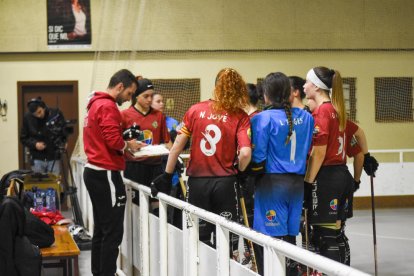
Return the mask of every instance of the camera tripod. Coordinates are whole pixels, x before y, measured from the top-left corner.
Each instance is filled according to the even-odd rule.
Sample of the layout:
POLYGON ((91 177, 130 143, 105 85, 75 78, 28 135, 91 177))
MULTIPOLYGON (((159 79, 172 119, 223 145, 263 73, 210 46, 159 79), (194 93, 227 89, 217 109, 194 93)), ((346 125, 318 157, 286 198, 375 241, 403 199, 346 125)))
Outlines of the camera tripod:
MULTIPOLYGON (((79 225, 84 228, 84 224, 82 216, 82 212, 80 207, 78 198, 77 193, 77 187, 74 178, 72 169, 70 163, 69 157, 67 151, 64 146, 59 146, 57 152, 60 156, 59 157, 61 168, 61 172, 65 184, 65 188, 64 197, 68 196, 70 197, 70 201, 72 205, 73 220, 75 224, 79 225), (69 184, 67 172, 64 168, 64 161, 65 159, 68 168, 71 182, 71 187, 69 184)), ((53 170, 53 167, 56 165, 55 162, 58 159, 55 159, 51 170, 53 170)))

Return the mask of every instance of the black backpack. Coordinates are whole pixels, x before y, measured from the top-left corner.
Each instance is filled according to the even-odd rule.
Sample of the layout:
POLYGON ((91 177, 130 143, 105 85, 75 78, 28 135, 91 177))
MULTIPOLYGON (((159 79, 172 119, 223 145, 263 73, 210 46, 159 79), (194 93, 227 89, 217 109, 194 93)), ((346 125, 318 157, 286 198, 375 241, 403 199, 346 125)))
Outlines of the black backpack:
POLYGON ((15 267, 18 272, 20 276, 36 276, 41 274, 41 270, 42 258, 40 250, 36 245, 33 245, 26 235, 21 236, 17 236, 15 241, 14 254, 15 267))
MULTIPOLYGON (((32 200, 21 188, 16 198, 24 205, 25 220, 24 235, 26 235, 32 244, 42 248, 51 246, 55 241, 53 228, 49 225, 45 223, 37 217, 30 213, 29 208, 33 206, 32 200)), ((33 171, 27 170, 16 170, 8 173, 3 176, 0 181, 0 203, 2 200, 2 196, 6 195, 6 191, 10 184, 12 179, 15 179, 22 183, 26 175, 33 171)))
POLYGON ((27 236, 24 235, 25 225, 25 212, 22 203, 16 198, 6 196, 0 204, 0 245, 1 249, 0 260, 0 275, 40 276, 42 259, 41 258, 40 249, 31 243, 27 236))

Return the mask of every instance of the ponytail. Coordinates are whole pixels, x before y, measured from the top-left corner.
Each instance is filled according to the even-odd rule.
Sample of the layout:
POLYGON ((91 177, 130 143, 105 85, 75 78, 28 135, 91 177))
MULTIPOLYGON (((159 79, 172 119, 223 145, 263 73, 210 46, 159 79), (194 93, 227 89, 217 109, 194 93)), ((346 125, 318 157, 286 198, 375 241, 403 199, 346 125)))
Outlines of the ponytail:
POLYGON ((283 105, 285 112, 286 115, 288 120, 289 127, 288 136, 286 137, 285 144, 286 145, 288 144, 292 135, 293 131, 293 126, 292 115, 290 103, 285 102, 283 105))
POLYGON ((343 86, 342 79, 340 73, 336 70, 331 70, 335 72, 334 73, 332 77, 332 93, 331 98, 332 104, 334 107, 337 113, 339 122, 339 126, 341 131, 344 131, 346 126, 346 113, 344 101, 343 86))

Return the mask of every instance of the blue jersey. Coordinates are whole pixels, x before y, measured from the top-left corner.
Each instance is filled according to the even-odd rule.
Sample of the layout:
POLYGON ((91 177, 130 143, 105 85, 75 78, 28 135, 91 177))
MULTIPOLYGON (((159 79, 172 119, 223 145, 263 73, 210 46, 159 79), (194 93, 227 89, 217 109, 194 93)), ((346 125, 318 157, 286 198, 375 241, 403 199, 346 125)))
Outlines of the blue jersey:
POLYGON ((252 141, 252 146, 253 150, 252 157, 252 161, 256 163, 266 161, 265 173, 278 174, 291 173, 304 175, 306 170, 306 159, 312 140, 312 136, 314 125, 313 117, 308 112, 298 108, 291 108, 292 115, 293 129, 289 142, 285 144, 289 129, 289 124, 284 109, 273 109, 265 110, 256 115, 251 119, 252 141))
MULTIPOLYGON (((169 132, 171 133, 172 130, 176 130, 179 124, 178 121, 171 117, 167 116, 166 117, 166 125, 169 132)), ((179 178, 178 173, 175 172, 173 175, 172 182, 173 186, 176 186, 179 182, 179 178)))
POLYGON ((166 123, 168 131, 171 132, 172 130, 176 130, 176 128, 177 128, 179 124, 178 121, 171 117, 167 116, 166 117, 166 123))

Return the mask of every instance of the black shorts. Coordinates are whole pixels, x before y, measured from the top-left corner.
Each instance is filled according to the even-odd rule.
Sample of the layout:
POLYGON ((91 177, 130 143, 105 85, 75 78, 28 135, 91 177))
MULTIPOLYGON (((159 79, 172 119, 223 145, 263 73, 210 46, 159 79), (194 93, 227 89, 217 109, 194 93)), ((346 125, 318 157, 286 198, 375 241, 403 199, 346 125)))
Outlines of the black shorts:
POLYGON ((206 210, 220 215, 232 220, 237 220, 238 213, 237 208, 238 203, 236 189, 236 176, 230 176, 226 177, 189 177, 188 182, 188 199, 189 203, 206 210))
POLYGON ((310 224, 334 224, 337 220, 341 220, 345 221, 347 217, 348 207, 348 202, 352 193, 353 181, 346 165, 337 165, 335 166, 322 166, 318 173, 315 183, 312 188, 312 198, 309 202, 308 208, 310 224))
POLYGON ((353 206, 354 190, 355 190, 353 177, 349 171, 348 170, 350 180, 352 181, 351 184, 352 188, 350 193, 349 196, 348 201, 348 205, 347 209, 346 218, 352 218, 353 216, 353 206))
MULTIPOLYGON (((238 211, 238 204, 236 188, 237 182, 236 176, 229 176, 225 177, 189 177, 188 182, 188 202, 196 206, 224 217, 230 220, 237 221, 239 216, 238 211)), ((214 225, 200 219, 199 222, 199 236, 200 240, 208 244, 211 244, 211 237, 215 230, 214 225)), ((234 235, 232 239, 232 248, 236 246, 237 242, 234 235)), ((213 245, 216 243, 213 240, 213 245)))

